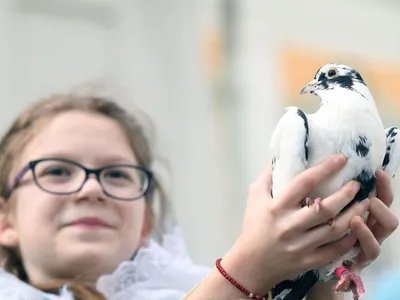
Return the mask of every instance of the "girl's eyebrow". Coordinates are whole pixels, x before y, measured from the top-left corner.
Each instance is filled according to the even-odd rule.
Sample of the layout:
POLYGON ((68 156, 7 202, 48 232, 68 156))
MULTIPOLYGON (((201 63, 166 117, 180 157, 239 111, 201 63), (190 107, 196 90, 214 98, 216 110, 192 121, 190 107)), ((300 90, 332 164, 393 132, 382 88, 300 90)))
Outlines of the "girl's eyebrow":
MULTIPOLYGON (((94 164, 95 163, 104 164, 119 164, 123 163, 132 164, 138 164, 137 160, 135 158, 124 155, 116 154, 103 154, 93 159, 94 164)), ((60 158, 69 159, 80 163, 82 162, 81 155, 82 154, 75 154, 63 152, 57 152, 45 152, 39 156, 36 157, 36 156, 31 159, 52 158, 60 158)))
POLYGON ((113 156, 109 156, 102 159, 102 162, 104 162, 107 164, 118 164, 125 163, 132 164, 136 164, 138 163, 136 159, 130 158, 125 157, 127 156, 114 155, 113 156))

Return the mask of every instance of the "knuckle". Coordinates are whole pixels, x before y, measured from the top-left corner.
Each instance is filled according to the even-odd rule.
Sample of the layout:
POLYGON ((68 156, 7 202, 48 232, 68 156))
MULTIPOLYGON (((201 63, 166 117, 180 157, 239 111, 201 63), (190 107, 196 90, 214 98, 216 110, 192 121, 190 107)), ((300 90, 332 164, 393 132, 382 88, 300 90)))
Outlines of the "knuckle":
POLYGON ((300 250, 301 250, 299 246, 295 243, 288 243, 285 248, 284 247, 286 253, 290 255, 289 256, 295 257, 298 256, 300 250))
MULTIPOLYGON (((278 226, 277 235, 279 239, 286 239, 291 236, 291 235, 293 231, 292 227, 289 224, 285 223, 278 226)), ((288 248, 291 248, 291 246, 288 246, 288 248)))
POLYGON ((371 254, 369 259, 372 261, 373 260, 374 260, 380 255, 381 251, 381 247, 379 247, 381 246, 377 247, 371 251, 371 254))
POLYGON ((340 238, 345 234, 345 230, 344 230, 341 225, 340 227, 337 223, 339 222, 335 222, 334 224, 330 225, 330 229, 331 235, 334 240, 336 240, 340 238))
POLYGON ((257 195, 259 192, 259 184, 256 180, 256 182, 251 183, 248 188, 248 196, 251 197, 257 195))
POLYGON ((280 208, 279 201, 273 201, 273 203, 271 203, 269 207, 270 213, 271 215, 275 217, 276 216, 279 214, 280 208))
POLYGON ((399 224, 399 220, 396 216, 391 222, 389 222, 387 230, 391 233, 395 231, 398 228, 399 224))
POLYGON ((335 217, 337 212, 336 211, 334 208, 330 207, 325 207, 325 209, 323 211, 323 217, 328 220, 335 217))
POLYGON ((311 256, 305 256, 300 259, 301 264, 303 267, 303 269, 309 270, 314 268, 316 264, 315 257, 314 258, 311 256))
POLYGON ((301 184, 306 187, 306 189, 310 190, 314 189, 318 182, 317 183, 317 178, 314 177, 316 176, 310 176, 313 174, 306 174, 309 176, 305 176, 302 180, 301 184))
POLYGON ((296 251, 296 250, 294 246, 294 245, 289 243, 285 248, 284 247, 286 253, 290 255, 293 255, 296 251))
POLYGON ((256 189, 257 191, 258 185, 258 183, 257 182, 253 182, 249 185, 248 192, 250 194, 252 194, 256 189))

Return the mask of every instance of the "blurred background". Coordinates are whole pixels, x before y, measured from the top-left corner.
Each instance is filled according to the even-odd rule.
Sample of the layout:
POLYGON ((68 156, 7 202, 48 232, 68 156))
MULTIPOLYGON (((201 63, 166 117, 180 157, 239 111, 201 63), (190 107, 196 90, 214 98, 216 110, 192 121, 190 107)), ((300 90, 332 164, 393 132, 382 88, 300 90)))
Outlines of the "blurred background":
MULTIPOLYGON (((118 84, 125 96, 117 99, 128 108, 138 106, 151 116, 156 126, 159 152, 169 160, 172 172, 170 186, 175 214, 182 228, 190 254, 195 262, 211 266, 234 242, 240 229, 249 184, 255 179, 270 159, 269 144, 270 135, 285 106, 297 105, 311 113, 319 107, 319 98, 299 96, 300 89, 311 80, 319 67, 328 62, 346 63, 360 71, 375 96, 385 126, 400 125, 400 7, 397 1, 379 1, 367 0, 305 1, 217 0, 156 0, 152 1, 124 0, 0 0, 0 98, 2 102, 0 125, 3 131, 27 104, 54 92, 67 91, 86 82, 99 79, 118 84)), ((400 232, 396 232, 383 246, 381 257, 366 270, 367 289, 386 269, 399 265, 400 232)), ((398 176, 395 184, 396 194, 400 193, 398 176)), ((399 204, 395 200, 394 209, 399 212, 399 204)))

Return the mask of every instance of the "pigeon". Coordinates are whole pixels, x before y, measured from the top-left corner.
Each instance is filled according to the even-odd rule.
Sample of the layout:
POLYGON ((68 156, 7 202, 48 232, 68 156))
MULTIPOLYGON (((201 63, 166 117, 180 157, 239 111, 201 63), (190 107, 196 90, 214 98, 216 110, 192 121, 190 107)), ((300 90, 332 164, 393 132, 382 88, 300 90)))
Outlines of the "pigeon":
MULTIPOLYGON (((366 83, 359 72, 345 64, 331 63, 323 66, 317 71, 314 78, 301 90, 300 94, 310 94, 318 96, 321 100, 321 104, 318 110, 312 114, 308 114, 300 108, 293 106, 287 107, 283 115, 278 122, 271 136, 270 147, 272 154, 272 179, 271 194, 273 198, 281 192, 295 176, 319 163, 327 157, 334 154, 344 154, 348 160, 344 168, 316 188, 303 202, 304 206, 315 207, 316 213, 323 204, 323 199, 334 193, 351 180, 357 180, 360 184, 360 189, 354 198, 342 211, 354 203, 362 201, 375 193, 375 173, 378 168, 384 169, 393 179, 400 163, 400 156, 399 129, 395 126, 385 129, 382 122, 374 99, 366 83)), ((314 271, 319 280, 329 281, 334 280, 333 288, 335 292, 352 292, 355 300, 362 299, 365 292, 361 278, 357 271, 351 272, 349 268, 360 251, 360 247, 354 246, 350 251, 335 261, 314 271)), ((334 218, 328 222, 334 227, 334 218)), ((366 222, 368 212, 363 218, 366 222)))

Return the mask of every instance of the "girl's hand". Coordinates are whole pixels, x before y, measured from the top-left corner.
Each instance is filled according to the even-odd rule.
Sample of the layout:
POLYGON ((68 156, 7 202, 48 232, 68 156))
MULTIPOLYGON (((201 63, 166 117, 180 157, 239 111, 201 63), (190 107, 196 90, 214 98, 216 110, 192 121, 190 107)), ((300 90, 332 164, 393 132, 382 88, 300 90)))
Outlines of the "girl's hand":
MULTIPOLYGON (((333 217, 339 212, 352 200, 359 189, 359 184, 355 182, 350 182, 337 192, 322 200, 319 213, 315 212, 314 208, 302 207, 301 202, 320 184, 342 168, 346 163, 346 157, 338 155, 329 158, 320 164, 303 172, 291 181, 286 189, 279 195, 271 199, 271 167, 267 168, 263 173, 250 187, 246 209, 241 233, 236 243, 223 258, 221 264, 230 276, 253 293, 264 295, 280 282, 293 277, 299 274, 326 264, 348 251, 355 244, 357 237, 353 234, 344 235, 348 232, 350 220, 354 217, 363 215, 368 208, 370 202, 357 203, 349 208, 336 219, 334 226, 328 225, 328 220, 333 217)), ((226 300, 245 298, 243 293, 236 288, 218 272, 215 268, 207 277, 184 298, 188 300, 201 300, 205 299, 226 300)))
POLYGON ((377 197, 370 196, 370 201, 369 216, 366 225, 361 218, 357 216, 351 219, 350 226, 351 230, 353 231, 359 242, 361 249, 361 253, 359 254, 355 263, 352 267, 352 271, 356 271, 360 272, 379 256, 380 252, 380 247, 384 240, 392 234, 397 228, 399 224, 399 221, 395 214, 389 209, 393 201, 393 191, 391 185, 391 181, 387 173, 381 170, 376 172, 376 187, 377 197))
MULTIPOLYGON (((377 197, 369 196, 370 201, 369 214, 367 224, 358 216, 353 217, 350 222, 350 228, 358 240, 361 251, 355 262, 351 267, 351 271, 356 272, 360 274, 362 270, 370 264, 379 256, 381 248, 380 246, 386 238, 390 236, 398 227, 399 221, 395 214, 389 209, 393 201, 393 191, 391 185, 391 181, 387 173, 380 170, 376 172, 376 187, 377 197)), ((318 282, 313 288, 307 296, 308 300, 318 299, 335 300, 344 299, 343 294, 335 294, 332 290, 332 283, 318 282)))
POLYGON ((317 214, 313 208, 302 207, 301 202, 320 184, 342 168, 346 163, 346 158, 341 155, 335 155, 316 166, 306 170, 291 181, 285 190, 274 198, 270 196, 271 184, 271 171, 270 167, 251 185, 241 234, 237 242, 223 259, 221 264, 232 277, 248 289, 260 294, 266 293, 279 282, 293 277, 299 274, 326 264, 336 259, 353 247, 358 238, 353 234, 345 235, 349 228, 350 219, 365 213, 369 206, 369 200, 354 204, 336 219, 334 226, 328 225, 328 220, 341 211, 354 197, 359 189, 359 183, 353 181, 347 184, 337 192, 322 200, 323 204, 317 214))

